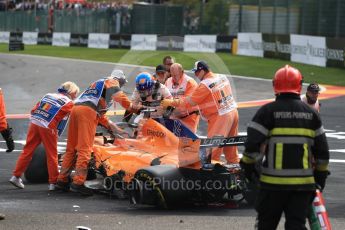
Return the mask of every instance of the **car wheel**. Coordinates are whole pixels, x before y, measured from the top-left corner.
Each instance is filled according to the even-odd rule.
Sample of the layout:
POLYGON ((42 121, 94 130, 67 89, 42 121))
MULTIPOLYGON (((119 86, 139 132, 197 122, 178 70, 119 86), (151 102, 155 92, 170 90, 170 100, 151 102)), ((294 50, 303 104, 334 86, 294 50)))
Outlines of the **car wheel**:
POLYGON ((32 159, 26 170, 24 174, 26 180, 31 183, 47 183, 48 181, 48 175, 47 162, 45 150, 43 146, 44 145, 39 145, 34 152, 32 159))
POLYGON ((179 169, 174 166, 166 165, 157 165, 141 169, 136 172, 129 191, 131 203, 138 204, 154 205, 163 208, 170 208, 182 203, 190 198, 191 192, 183 187, 181 183, 183 183, 183 178, 184 178, 179 169))

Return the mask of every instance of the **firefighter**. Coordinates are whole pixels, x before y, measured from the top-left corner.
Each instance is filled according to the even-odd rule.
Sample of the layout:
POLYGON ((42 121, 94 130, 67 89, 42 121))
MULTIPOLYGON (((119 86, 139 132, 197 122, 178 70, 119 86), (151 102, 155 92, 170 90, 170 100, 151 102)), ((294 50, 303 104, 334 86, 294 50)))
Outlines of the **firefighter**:
MULTIPOLYGON (((162 117, 163 113, 163 109, 160 105, 161 101, 166 98, 172 98, 171 94, 166 86, 157 81, 155 81, 152 75, 146 72, 141 72, 143 73, 138 74, 135 81, 136 83, 136 87, 132 95, 131 99, 133 104, 133 108, 150 108, 158 110, 149 115, 153 118, 157 118, 162 117)), ((142 114, 136 118, 135 122, 139 121, 142 117, 142 114)))
POLYGON ((320 93, 320 88, 318 84, 316 83, 311 83, 307 88, 306 94, 301 96, 302 101, 309 105, 311 107, 315 109, 316 111, 320 112, 320 109, 321 105, 319 102, 318 97, 320 93))
MULTIPOLYGON (((178 63, 173 63, 170 68, 171 78, 167 79, 165 84, 169 90, 172 95, 172 97, 178 99, 182 99, 192 94, 197 87, 197 82, 192 78, 185 74, 182 65, 178 63)), ((194 111, 189 111, 184 108, 176 107, 176 114, 178 114, 177 118, 181 120, 190 130, 196 133, 200 118, 199 113, 198 107, 196 107, 194 111)))
POLYGON ((58 93, 48 93, 37 103, 31 111, 30 125, 29 126, 25 145, 18 159, 12 176, 9 181, 10 183, 19 188, 23 189, 24 185, 20 177, 26 169, 30 162, 37 146, 42 142, 46 152, 49 181, 49 186, 48 188, 50 191, 55 190, 55 185, 59 173, 58 170, 58 158, 57 145, 58 137, 63 131, 73 106, 73 101, 79 92, 78 86, 72 82, 65 82, 58 89, 58 93))
POLYGON ((6 152, 12 152, 14 149, 15 148, 13 139, 12 134, 12 129, 8 124, 7 120, 6 119, 6 112, 5 101, 3 95, 2 89, 0 87, 0 130, 1 134, 5 141, 7 146, 7 148, 6 152))
MULTIPOLYGON (((192 70, 195 74, 195 75, 201 82, 191 95, 181 99, 165 100, 162 101, 163 107, 172 106, 177 107, 179 106, 188 109, 198 105, 202 115, 202 117, 207 120, 208 127, 207 134, 209 138, 216 136, 221 136, 225 137, 236 136, 238 133, 238 116, 237 105, 233 97, 230 82, 225 76, 217 75, 211 72, 206 62, 202 61, 197 61, 194 68, 192 70)), ((229 147, 224 147, 224 153, 227 163, 231 164, 239 162, 238 154, 236 145, 229 147)), ((212 159, 219 161, 222 153, 222 148, 216 148, 212 150, 212 159)))
POLYGON ((121 134, 125 134, 124 131, 119 128, 110 120, 105 115, 106 111, 110 108, 114 101, 119 102, 124 108, 130 108, 131 103, 125 94, 122 92, 121 87, 127 82, 126 77, 122 71, 114 69, 110 76, 93 82, 76 100, 75 105, 72 110, 69 125, 66 151, 63 158, 61 169, 56 186, 60 190, 77 192, 83 195, 93 195, 92 191, 85 187, 84 183, 87 176, 88 166, 91 156, 92 148, 97 125, 99 124, 112 131, 121 134), (69 182, 69 175, 75 166, 75 175, 71 184, 69 182))
POLYGON ((259 162, 261 170, 259 180, 260 188, 255 207, 258 214, 257 219, 257 229, 276 229, 283 212, 286 220, 284 229, 306 229, 305 224, 308 210, 313 198, 317 183, 323 190, 328 173, 329 151, 324 129, 318 113, 300 100, 302 85, 302 74, 296 69, 287 65, 274 73, 273 86, 276 100, 261 107, 254 116, 247 130, 248 138, 245 144, 245 150, 240 164, 248 180, 253 180, 256 173, 255 163, 259 162))

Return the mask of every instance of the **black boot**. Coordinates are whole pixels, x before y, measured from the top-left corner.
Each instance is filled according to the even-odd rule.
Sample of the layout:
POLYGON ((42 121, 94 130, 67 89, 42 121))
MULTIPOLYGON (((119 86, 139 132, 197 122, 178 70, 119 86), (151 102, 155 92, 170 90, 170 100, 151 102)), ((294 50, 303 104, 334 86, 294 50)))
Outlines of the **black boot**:
POLYGON ((15 148, 13 139, 12 134, 12 128, 11 128, 8 126, 6 130, 1 131, 1 133, 3 137, 6 142, 7 148, 9 148, 5 151, 7 152, 12 152, 14 149, 15 148))

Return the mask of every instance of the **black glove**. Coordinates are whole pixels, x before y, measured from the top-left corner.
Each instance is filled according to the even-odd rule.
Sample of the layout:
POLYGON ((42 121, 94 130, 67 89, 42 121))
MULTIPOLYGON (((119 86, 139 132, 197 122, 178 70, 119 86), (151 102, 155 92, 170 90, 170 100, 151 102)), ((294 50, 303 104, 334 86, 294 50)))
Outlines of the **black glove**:
POLYGON ((9 148, 5 151, 7 152, 12 152, 14 149, 15 148, 13 139, 12 134, 12 128, 11 128, 8 126, 6 130, 1 131, 1 133, 3 137, 6 142, 7 148, 9 148))
POLYGON ((252 181, 254 176, 255 176, 255 164, 250 164, 244 163, 241 159, 240 164, 241 168, 243 171, 246 178, 250 181, 252 181))
POLYGON ((326 179, 329 174, 329 171, 319 171, 315 170, 314 173, 314 175, 316 186, 319 186, 321 190, 321 192, 324 188, 326 183, 326 179))

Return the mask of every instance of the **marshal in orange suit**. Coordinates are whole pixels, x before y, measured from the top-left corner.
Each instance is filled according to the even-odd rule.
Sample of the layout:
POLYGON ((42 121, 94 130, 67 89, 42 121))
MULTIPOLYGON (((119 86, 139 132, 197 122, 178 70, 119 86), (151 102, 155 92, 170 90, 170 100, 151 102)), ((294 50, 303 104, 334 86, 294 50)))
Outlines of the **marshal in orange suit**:
POLYGON ((20 177, 26 169, 29 164, 30 163, 35 150, 40 143, 43 143, 46 153, 49 179, 49 190, 55 190, 55 185, 59 173, 58 170, 58 158, 57 145, 58 137, 63 131, 73 106, 73 101, 79 92, 79 88, 74 82, 65 82, 58 88, 58 92, 46 94, 34 107, 31 112, 30 124, 29 127, 25 145, 18 159, 12 176, 9 181, 10 183, 19 188, 23 189, 24 185, 20 177))
MULTIPOLYGON (((221 136, 225 137, 236 136, 238 135, 238 122, 239 118, 237 109, 237 105, 233 97, 230 82, 225 76, 212 74, 207 64, 203 61, 197 61, 192 71, 196 74, 195 75, 201 82, 191 95, 182 99, 166 99, 161 102, 164 107, 171 106, 189 108, 193 106, 199 106, 202 116, 207 122, 208 126, 208 130, 207 134, 209 138, 216 136, 221 136)), ((232 146, 230 147, 224 147, 224 154, 227 161, 230 164, 239 162, 237 146, 232 146)), ((222 153, 222 148, 216 148, 212 150, 212 160, 219 160, 222 153)))

